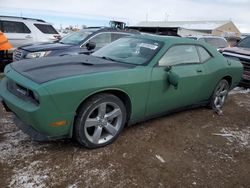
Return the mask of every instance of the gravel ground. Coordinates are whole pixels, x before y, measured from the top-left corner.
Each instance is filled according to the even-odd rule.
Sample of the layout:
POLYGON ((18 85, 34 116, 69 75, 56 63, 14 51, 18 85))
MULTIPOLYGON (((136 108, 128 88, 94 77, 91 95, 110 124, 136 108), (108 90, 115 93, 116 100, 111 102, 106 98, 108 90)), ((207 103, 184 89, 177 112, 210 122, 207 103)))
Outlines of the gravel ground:
POLYGON ((237 89, 231 93, 223 110, 224 116, 219 116, 209 109, 202 108, 181 112, 125 128, 122 134, 115 143, 103 148, 95 150, 87 150, 71 140, 65 140, 43 143, 35 142, 16 128, 11 119, 11 114, 5 112, 0 105, 0 187, 32 188, 55 187, 75 188, 80 187, 86 188, 91 187, 179 187, 249 187, 250 183, 250 104, 250 91, 237 89))

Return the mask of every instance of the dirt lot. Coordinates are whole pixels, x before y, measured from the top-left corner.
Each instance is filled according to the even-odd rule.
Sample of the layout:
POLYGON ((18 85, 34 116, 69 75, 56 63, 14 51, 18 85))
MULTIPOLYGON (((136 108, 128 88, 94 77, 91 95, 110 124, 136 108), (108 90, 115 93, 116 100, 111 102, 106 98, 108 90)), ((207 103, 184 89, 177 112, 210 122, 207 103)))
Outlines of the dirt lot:
POLYGON ((235 91, 229 97, 225 107, 223 116, 219 116, 209 109, 203 108, 178 113, 132 126, 127 127, 115 143, 107 147, 96 150, 89 150, 82 148, 76 143, 70 140, 65 140, 46 143, 38 143, 33 141, 14 126, 11 120, 11 115, 3 111, 0 105, 0 187, 35 187, 39 188, 46 187, 65 187, 69 188, 84 187, 195 187, 250 187, 250 92, 235 91))

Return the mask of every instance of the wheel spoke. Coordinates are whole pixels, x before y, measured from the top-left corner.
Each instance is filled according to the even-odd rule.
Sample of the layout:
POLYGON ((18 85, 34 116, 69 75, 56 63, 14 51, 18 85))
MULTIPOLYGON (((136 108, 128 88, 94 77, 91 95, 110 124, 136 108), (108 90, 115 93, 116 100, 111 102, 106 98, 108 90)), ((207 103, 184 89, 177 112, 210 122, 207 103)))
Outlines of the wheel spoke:
POLYGON ((219 92, 223 91, 225 87, 225 83, 222 83, 219 88, 219 92))
POLYGON ((98 144, 99 142, 99 140, 101 136, 102 130, 103 128, 98 126, 97 128, 96 126, 96 128, 93 135, 93 143, 98 144))
POLYGON ((223 101, 221 97, 217 98, 219 99, 219 103, 220 107, 223 105, 223 101))
POLYGON ((218 97, 216 97, 214 101, 214 105, 217 106, 218 101, 218 97))
POLYGON ((88 118, 85 123, 85 127, 87 128, 91 127, 96 126, 99 124, 99 120, 98 122, 97 118, 88 118))
POLYGON ((118 108, 115 109, 104 116, 109 120, 112 120, 120 115, 121 115, 121 110, 118 108))
POLYGON ((115 136, 117 132, 117 130, 112 124, 108 123, 107 124, 105 127, 105 128, 111 135, 115 136))
POLYGON ((227 90, 223 90, 225 91, 221 91, 219 95, 222 96, 226 96, 227 92, 227 90))
POLYGON ((106 112, 106 108, 107 104, 105 103, 104 103, 100 104, 100 106, 98 108, 98 116, 103 117, 105 116, 106 112))

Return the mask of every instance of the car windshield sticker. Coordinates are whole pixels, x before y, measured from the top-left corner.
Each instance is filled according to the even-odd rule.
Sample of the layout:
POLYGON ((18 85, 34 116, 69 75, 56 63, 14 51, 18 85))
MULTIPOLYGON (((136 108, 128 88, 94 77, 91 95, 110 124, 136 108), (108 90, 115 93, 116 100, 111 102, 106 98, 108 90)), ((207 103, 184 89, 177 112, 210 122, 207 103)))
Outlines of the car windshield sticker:
POLYGON ((146 43, 142 43, 138 46, 146 48, 153 50, 156 50, 158 48, 158 44, 150 44, 146 43))

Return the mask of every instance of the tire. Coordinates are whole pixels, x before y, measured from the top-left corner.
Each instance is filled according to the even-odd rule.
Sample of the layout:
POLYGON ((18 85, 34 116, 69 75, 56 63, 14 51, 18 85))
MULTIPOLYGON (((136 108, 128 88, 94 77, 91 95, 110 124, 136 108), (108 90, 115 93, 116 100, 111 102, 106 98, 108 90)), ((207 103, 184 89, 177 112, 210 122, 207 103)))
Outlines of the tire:
POLYGON ((217 85, 214 91, 210 101, 209 107, 215 110, 221 109, 223 106, 228 95, 230 86, 227 80, 223 79, 217 84, 217 85))
POLYGON ((126 122, 126 109, 122 101, 117 97, 111 94, 101 93, 103 94, 98 94, 94 96, 89 99, 81 106, 79 111, 75 119, 74 130, 74 136, 77 141, 82 145, 88 148, 92 149, 102 147, 114 142, 122 131, 126 122))

